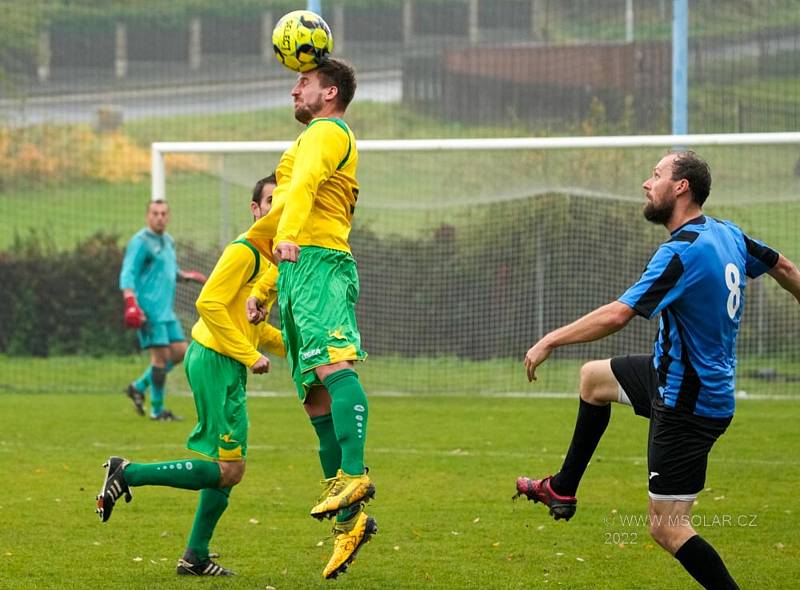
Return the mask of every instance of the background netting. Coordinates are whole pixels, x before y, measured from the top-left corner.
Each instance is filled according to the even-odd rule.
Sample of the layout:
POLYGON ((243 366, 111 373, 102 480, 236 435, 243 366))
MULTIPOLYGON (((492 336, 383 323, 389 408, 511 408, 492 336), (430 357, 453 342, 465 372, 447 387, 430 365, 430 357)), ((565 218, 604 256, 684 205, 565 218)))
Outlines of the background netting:
MULTIPOLYGON (((377 368, 385 358, 414 368, 393 378, 397 391, 466 388, 486 393, 524 390, 519 360, 541 335, 615 298, 639 277, 650 255, 667 236, 666 231, 643 220, 641 184, 665 150, 655 147, 590 149, 406 152, 361 152, 360 167, 361 189, 351 241, 363 285, 358 315, 365 346, 377 368), (479 372, 485 372, 476 383, 462 384, 461 371, 479 372), (440 380, 461 384, 441 386, 440 380)), ((706 210, 709 215, 735 220, 748 234, 765 241, 794 260, 800 256, 797 234, 800 212, 794 169, 799 154, 794 146, 697 146, 697 150, 712 162, 714 182, 706 210)), ((186 265, 209 270, 221 246, 249 224, 247 205, 251 181, 270 171, 279 154, 237 155, 202 156, 210 172, 203 175, 176 174, 168 177, 167 191, 176 218, 171 229, 186 265), (203 206, 197 203, 198 182, 202 186, 203 206)), ((746 295, 747 306, 739 341, 740 372, 750 391, 781 393, 792 386, 775 387, 800 379, 799 319, 794 311, 797 303, 768 278, 749 283, 746 295)), ((569 391, 575 384, 574 364, 587 359, 650 351, 658 322, 636 319, 625 331, 600 342, 562 349, 553 356, 557 369, 544 368, 537 391, 569 391)), ((194 289, 182 288, 178 308, 188 322, 194 315, 194 289)))
MULTIPOLYGON (((124 243, 142 226, 150 188, 150 144, 158 141, 291 140, 299 133, 288 98, 293 77, 275 61, 268 39, 279 16, 306 3, 280 0, 139 0, 34 0, 3 3, 0 37, 0 391, 118 391, 144 364, 132 333, 122 329, 118 275, 124 243)), ((664 150, 637 149, 361 153, 361 192, 352 239, 363 283, 359 316, 370 360, 363 369, 369 390, 444 393, 529 391, 519 359, 539 335, 618 296, 636 277, 665 232, 641 219, 641 183, 664 150)), ((322 13, 334 32, 335 54, 349 59, 358 70, 359 90, 346 118, 359 139, 669 134, 671 128, 671 0, 323 0, 322 13)), ((800 0, 712 0, 689 3, 689 129, 690 133, 800 130, 800 0)), ((247 202, 251 185, 275 166, 278 154, 235 156, 168 155, 167 191, 181 266, 210 271, 222 247, 248 225, 247 202)), ((708 213, 728 218, 798 261, 799 146, 697 147, 715 171, 708 213)), ((740 341, 740 389, 795 396, 799 372, 797 306, 768 279, 751 284, 740 341)), ((544 370, 537 391, 576 391, 578 365, 587 358, 648 350, 656 325, 637 319, 623 334, 596 344, 560 350, 544 370)), ((196 285, 179 285, 177 308, 187 332, 195 318, 196 285)), ((277 361, 276 374, 255 386, 289 392, 284 367, 277 361)))

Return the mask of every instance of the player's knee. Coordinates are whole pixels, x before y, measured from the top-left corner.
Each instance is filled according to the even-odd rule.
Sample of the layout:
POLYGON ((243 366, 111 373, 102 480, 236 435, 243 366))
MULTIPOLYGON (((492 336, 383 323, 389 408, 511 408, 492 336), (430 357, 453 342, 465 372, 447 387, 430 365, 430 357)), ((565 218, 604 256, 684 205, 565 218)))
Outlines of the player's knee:
POLYGON ((649 532, 652 539, 659 545, 663 547, 663 543, 665 539, 665 534, 662 525, 655 523, 651 521, 649 528, 649 532))
POLYGON ((228 462, 220 462, 220 480, 219 487, 231 487, 240 483, 243 478, 245 470, 245 461, 230 461, 228 462))
POLYGON ((580 382, 579 389, 581 398, 588 403, 596 403, 603 402, 604 387, 598 378, 598 369, 595 362, 590 362, 585 364, 581 367, 580 374, 580 382))
POLYGON ((656 543, 670 553, 674 553, 677 540, 684 536, 680 526, 671 525, 663 522, 659 519, 651 518, 649 530, 651 536, 656 543))
POLYGON ((186 342, 182 342, 175 345, 171 348, 171 359, 170 359, 173 364, 178 364, 182 362, 184 358, 187 348, 186 342))
POLYGON ((307 414, 311 418, 331 414, 331 397, 327 390, 321 386, 313 386, 309 391, 304 402, 304 408, 307 414))

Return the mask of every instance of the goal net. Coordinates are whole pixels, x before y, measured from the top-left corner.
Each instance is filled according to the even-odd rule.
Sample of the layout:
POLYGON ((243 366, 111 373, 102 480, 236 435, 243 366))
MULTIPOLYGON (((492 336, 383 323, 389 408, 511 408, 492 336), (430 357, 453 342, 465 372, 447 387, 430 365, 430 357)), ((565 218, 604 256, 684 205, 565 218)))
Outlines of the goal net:
MULTIPOLYGON (((637 318, 623 331, 602 341, 559 349, 540 370, 537 384, 528 385, 522 363, 523 354, 540 336, 616 298, 638 278, 655 247, 669 236, 663 227, 650 224, 642 217, 642 184, 662 155, 675 144, 695 150, 711 164, 713 184, 705 209, 708 215, 729 219, 794 260, 800 260, 800 133, 727 135, 465 140, 360 141, 359 177, 361 188, 350 239, 362 283, 357 315, 369 361, 360 369, 370 390, 388 392, 513 394, 576 393, 580 364, 591 359, 650 352, 658 323, 637 318)), ((255 181, 272 171, 287 143, 166 143, 153 145, 153 196, 166 196, 174 215, 170 228, 184 263, 209 271, 223 246, 248 227, 250 190, 255 181), (198 173, 170 172, 169 162, 177 155, 194 158, 198 173)), ((738 390, 744 395, 794 395, 800 386, 800 316, 796 301, 767 277, 747 284, 745 313, 738 343, 738 390)), ((178 308, 187 323, 193 320, 195 292, 181 291, 178 308)))

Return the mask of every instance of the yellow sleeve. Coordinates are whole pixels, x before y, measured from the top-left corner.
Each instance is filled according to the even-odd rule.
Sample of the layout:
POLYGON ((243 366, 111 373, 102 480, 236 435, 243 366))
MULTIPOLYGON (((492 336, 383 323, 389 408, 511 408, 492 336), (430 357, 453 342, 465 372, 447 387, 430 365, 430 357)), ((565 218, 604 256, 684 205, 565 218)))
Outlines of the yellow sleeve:
POLYGON ((335 123, 328 121, 319 121, 310 125, 301 137, 295 154, 289 187, 284 200, 284 208, 275 236, 275 244, 284 241, 297 243, 298 237, 306 222, 311 211, 318 187, 332 176, 347 153, 350 141, 348 134, 335 123))
MULTIPOLYGON (((196 303, 197 310, 209 331, 221 349, 220 353, 230 357, 250 367, 260 358, 260 354, 236 326, 231 317, 229 307, 234 299, 251 277, 255 267, 255 258, 252 251, 243 244, 234 243, 227 246, 201 291, 196 303)), ((244 314, 244 309, 234 312, 244 314)))
POLYGON ((262 255, 272 260, 273 243, 282 214, 284 210, 284 200, 274 203, 272 208, 267 215, 255 221, 245 234, 245 238, 259 250, 262 255))
POLYGON ((259 344, 269 353, 285 357, 286 355, 285 347, 282 338, 282 332, 267 322, 261 323, 261 330, 259 336, 259 344))
POLYGON ((256 297, 261 304, 270 298, 270 294, 276 292, 276 288, 278 276, 278 271, 276 266, 270 263, 265 271, 261 275, 256 283, 252 287, 249 297, 256 297))

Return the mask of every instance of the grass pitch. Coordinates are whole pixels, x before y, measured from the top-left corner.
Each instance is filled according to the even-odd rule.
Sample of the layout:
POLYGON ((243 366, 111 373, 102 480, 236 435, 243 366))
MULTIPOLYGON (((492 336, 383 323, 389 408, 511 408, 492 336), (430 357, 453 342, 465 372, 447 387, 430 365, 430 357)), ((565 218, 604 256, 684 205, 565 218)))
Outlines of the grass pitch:
MULTIPOLYGON (((173 566, 184 548, 198 493, 157 487, 134 488, 134 502, 117 506, 110 521, 102 525, 92 510, 104 471, 99 465, 112 453, 140 462, 174 459, 190 456, 183 444, 193 422, 155 423, 138 417, 122 394, 0 393, 0 587, 25 589, 62 588, 142 589, 207 587, 276 589, 305 588, 638 588, 685 589, 693 584, 679 564, 651 541, 646 528, 646 421, 615 405, 611 423, 579 492, 579 510, 570 523, 552 521, 541 505, 511 499, 517 474, 544 475, 558 468, 571 436, 577 402, 573 399, 528 399, 449 395, 372 396, 367 457, 378 493, 367 509, 378 521, 379 533, 362 551, 348 573, 330 583, 319 575, 331 549, 330 524, 313 521, 307 513, 318 493, 320 473, 312 429, 294 397, 253 397, 249 402, 251 433, 247 475, 234 492, 212 542, 222 564, 238 572, 235 578, 215 581, 177 578, 173 566)), ((712 451, 707 486, 694 512, 696 529, 716 547, 742 587, 787 588, 800 572, 798 534, 800 504, 794 490, 800 475, 794 418, 800 411, 797 401, 741 400, 735 422, 712 451)), ((180 415, 194 416, 191 398, 173 395, 168 405, 180 415)))

